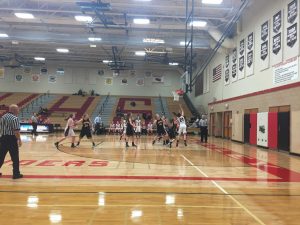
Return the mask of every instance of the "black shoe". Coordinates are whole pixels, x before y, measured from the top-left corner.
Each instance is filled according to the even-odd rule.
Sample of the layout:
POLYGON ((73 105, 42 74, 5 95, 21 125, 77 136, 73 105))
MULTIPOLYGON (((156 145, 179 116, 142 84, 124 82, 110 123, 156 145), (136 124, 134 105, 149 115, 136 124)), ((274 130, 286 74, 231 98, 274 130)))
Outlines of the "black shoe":
POLYGON ((185 140, 184 145, 187 146, 187 142, 185 140))
POLYGON ((126 148, 129 147, 130 147, 126 142, 126 148))
POLYGON ((75 145, 78 146, 80 145, 80 142, 79 142, 75 145))
POLYGON ((93 141, 92 145, 94 148, 96 146, 94 142, 93 141))
POLYGON ((54 144, 57 149, 58 149, 59 145, 59 142, 55 142, 54 144))
POLYGON ((75 148, 76 146, 75 147, 74 143, 72 143, 71 148, 75 148))
POLYGON ((152 143, 153 146, 155 144, 155 140, 153 140, 152 143))
POLYGON ((169 142, 169 147, 172 148, 172 142, 169 142))
POLYGON ((133 142, 132 147, 137 147, 137 144, 136 146, 133 142))
POLYGON ((18 179, 23 178, 23 174, 16 174, 15 176, 14 174, 12 178, 14 179, 18 179))

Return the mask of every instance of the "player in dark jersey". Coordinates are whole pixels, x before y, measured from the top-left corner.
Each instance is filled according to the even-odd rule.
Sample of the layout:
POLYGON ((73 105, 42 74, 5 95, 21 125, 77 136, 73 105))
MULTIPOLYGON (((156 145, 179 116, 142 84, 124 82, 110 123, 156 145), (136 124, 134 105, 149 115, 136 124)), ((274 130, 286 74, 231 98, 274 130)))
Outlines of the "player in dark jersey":
POLYGON ((152 142, 153 146, 157 140, 163 138, 163 142, 165 145, 166 141, 167 134, 166 132, 163 119, 158 115, 160 114, 156 114, 156 121, 155 119, 154 124, 156 124, 157 134, 152 142))
POLYGON ((93 139, 91 130, 92 128, 92 123, 90 119, 88 114, 84 114, 82 118, 78 121, 75 123, 78 124, 82 123, 82 127, 80 132, 79 139, 76 146, 79 146, 80 144, 81 139, 85 136, 92 142, 92 147, 95 147, 95 144, 93 139))
POLYGON ((129 147, 128 142, 131 136, 132 141, 132 145, 133 147, 137 147, 137 145, 135 145, 134 140, 134 130, 135 126, 132 119, 131 114, 132 113, 128 113, 126 121, 127 122, 126 125, 126 135, 125 139, 126 143, 126 147, 129 147))
POLYGON ((168 129, 169 141, 169 145, 170 149, 172 147, 172 143, 176 140, 176 137, 178 129, 178 123, 177 118, 175 115, 170 121, 168 124, 168 129))

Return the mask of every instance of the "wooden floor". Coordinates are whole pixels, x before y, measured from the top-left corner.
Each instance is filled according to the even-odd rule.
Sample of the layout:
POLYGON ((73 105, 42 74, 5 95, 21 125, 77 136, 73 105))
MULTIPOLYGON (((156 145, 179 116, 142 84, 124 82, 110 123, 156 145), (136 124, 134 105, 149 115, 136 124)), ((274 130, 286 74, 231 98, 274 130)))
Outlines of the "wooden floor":
POLYGON ((63 142, 58 151, 53 144, 58 137, 41 135, 36 138, 26 135, 22 137, 24 143, 20 150, 21 170, 25 177, 19 180, 11 180, 11 163, 9 155, 1 170, 3 175, 0 179, 0 225, 45 224, 90 224, 88 225, 105 224, 127 225, 131 224, 156 225, 190 224, 205 225, 281 225, 292 224, 299 225, 300 207, 300 158, 271 150, 267 150, 219 139, 210 139, 208 144, 200 144, 197 136, 190 136, 187 148, 181 142, 178 148, 168 148, 159 143, 151 145, 152 137, 144 137, 137 141, 139 147, 126 149, 123 141, 119 142, 119 136, 95 136, 97 147, 93 150, 89 141, 83 140, 80 147, 71 150, 69 141, 63 142))

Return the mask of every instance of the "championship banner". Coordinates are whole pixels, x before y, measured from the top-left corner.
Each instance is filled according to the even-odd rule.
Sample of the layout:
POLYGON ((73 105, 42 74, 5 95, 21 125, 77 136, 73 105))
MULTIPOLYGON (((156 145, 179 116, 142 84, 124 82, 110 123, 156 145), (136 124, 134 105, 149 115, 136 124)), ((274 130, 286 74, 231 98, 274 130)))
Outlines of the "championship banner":
POLYGON ((57 76, 55 75, 49 75, 48 78, 48 83, 52 83, 52 84, 57 82, 57 76))
POLYGON ((32 74, 31 77, 31 81, 34 82, 40 82, 40 74, 32 74))
POLYGON ((289 58, 293 57, 298 56, 299 52, 299 39, 298 22, 297 24, 298 18, 298 2, 297 0, 293 0, 287 4, 287 9, 286 7, 287 14, 285 24, 286 22, 285 37, 285 58, 289 58))
POLYGON ((237 48, 233 49, 231 60, 232 65, 231 68, 232 68, 231 73, 231 82, 233 82, 237 81, 237 49, 235 49, 237 48))
POLYGON ((250 76, 254 74, 254 33, 252 32, 247 36, 246 53, 246 76, 250 76))
POLYGON ((283 40, 283 10, 279 10, 274 16, 273 14, 272 25, 272 43, 271 60, 271 64, 274 65, 275 65, 282 62, 283 58, 282 42, 283 40))
POLYGON ((105 85, 111 86, 112 84, 113 86, 113 78, 109 77, 105 78, 105 85))
POLYGON ((15 82, 23 82, 24 78, 22 74, 16 74, 15 77, 15 82))
POLYGON ((225 86, 230 84, 230 73, 231 63, 230 56, 229 54, 225 56, 224 71, 225 69, 224 76, 224 84, 225 86))
POLYGON ((270 29, 269 20, 267 20, 261 25, 260 30, 260 58, 258 61, 258 66, 260 71, 264 70, 268 68, 269 68, 269 63, 270 59, 269 55, 270 55, 269 51, 270 47, 269 34, 270 29))
POLYGON ((145 81, 144 78, 136 78, 136 85, 139 86, 144 86, 145 81))
POLYGON ((245 39, 241 39, 243 40, 240 40, 239 44, 238 57, 238 78, 239 80, 245 78, 245 39))

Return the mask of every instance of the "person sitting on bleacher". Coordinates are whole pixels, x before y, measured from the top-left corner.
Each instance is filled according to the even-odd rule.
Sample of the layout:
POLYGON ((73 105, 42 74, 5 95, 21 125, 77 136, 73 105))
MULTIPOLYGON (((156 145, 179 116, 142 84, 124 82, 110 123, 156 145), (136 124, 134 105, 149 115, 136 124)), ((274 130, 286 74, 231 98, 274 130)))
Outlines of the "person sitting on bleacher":
POLYGON ((153 124, 150 122, 152 121, 150 121, 147 126, 147 134, 149 135, 153 133, 153 124))
POLYGON ((112 122, 110 125, 108 132, 109 134, 112 133, 114 134, 115 132, 115 125, 113 121, 112 122))

